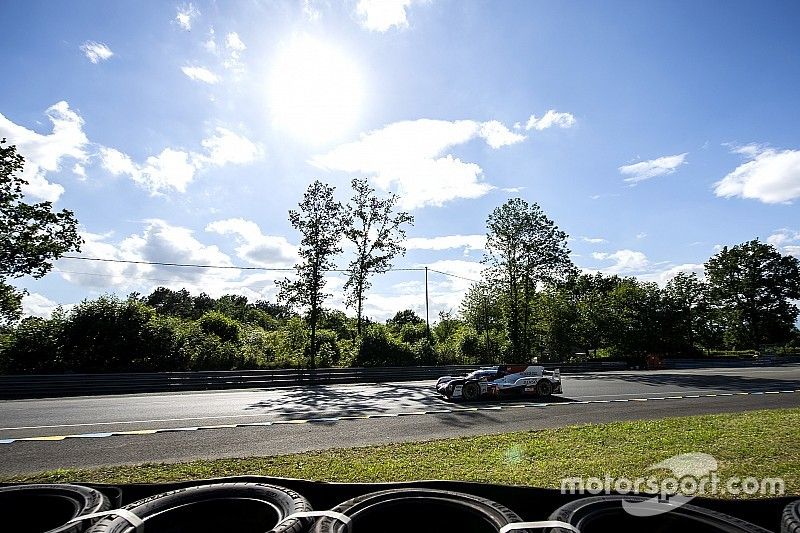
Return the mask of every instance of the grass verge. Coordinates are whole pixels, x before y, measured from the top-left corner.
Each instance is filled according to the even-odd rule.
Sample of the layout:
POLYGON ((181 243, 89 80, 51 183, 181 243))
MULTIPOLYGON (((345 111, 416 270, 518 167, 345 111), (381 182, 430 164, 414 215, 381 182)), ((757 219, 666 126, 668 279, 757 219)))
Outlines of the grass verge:
POLYGON ((158 482, 238 475, 265 475, 342 482, 370 482, 442 479, 553 487, 559 487, 562 477, 636 477, 648 475, 647 466, 680 453, 703 452, 713 455, 719 463, 718 474, 722 480, 731 477, 784 478, 787 494, 800 494, 800 412, 799 408, 577 426, 555 429, 332 450, 266 457, 191 461, 184 463, 109 467, 94 469, 63 469, 3 479, 7 481, 42 482, 100 482, 113 483, 158 482))

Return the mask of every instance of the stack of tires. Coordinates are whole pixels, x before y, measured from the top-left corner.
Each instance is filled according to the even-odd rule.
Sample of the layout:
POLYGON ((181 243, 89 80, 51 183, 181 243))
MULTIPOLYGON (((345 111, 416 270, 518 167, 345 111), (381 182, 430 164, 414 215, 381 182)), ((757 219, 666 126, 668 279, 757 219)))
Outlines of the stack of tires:
MULTIPOLYGON (((547 523, 525 522, 512 510, 492 500, 468 493, 428 488, 396 488, 376 491, 349 499, 326 511, 314 511, 306 498, 293 490, 273 484, 250 482, 221 482, 182 488, 147 497, 120 508, 104 494, 93 488, 75 485, 21 485, 0 487, 0 530, 17 533, 144 533, 209 533, 213 532, 260 533, 391 533, 455 531, 461 533, 503 533, 545 531, 551 533, 597 533, 611 531, 619 533, 770 533, 763 528, 728 515, 690 504, 668 508, 645 497, 627 496, 595 496, 576 499, 549 513, 547 509, 526 509, 525 515, 538 517, 547 523), (629 504, 635 504, 640 512, 631 513, 629 504)), ((800 533, 800 503, 799 499, 787 506, 782 516, 781 533, 800 533)))

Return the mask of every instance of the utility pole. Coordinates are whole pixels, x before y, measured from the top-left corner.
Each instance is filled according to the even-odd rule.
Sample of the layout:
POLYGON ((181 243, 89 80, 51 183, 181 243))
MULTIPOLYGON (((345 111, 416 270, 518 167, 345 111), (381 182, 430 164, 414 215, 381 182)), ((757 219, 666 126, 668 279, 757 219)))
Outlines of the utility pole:
POLYGON ((430 339, 430 333, 429 312, 429 308, 428 285, 428 268, 426 265, 425 270, 425 296, 426 318, 426 326, 428 339, 430 339))
POLYGON ((486 358, 487 362, 491 360, 489 336, 489 314, 488 303, 489 297, 487 288, 484 294, 484 325, 485 329, 486 351, 486 358))

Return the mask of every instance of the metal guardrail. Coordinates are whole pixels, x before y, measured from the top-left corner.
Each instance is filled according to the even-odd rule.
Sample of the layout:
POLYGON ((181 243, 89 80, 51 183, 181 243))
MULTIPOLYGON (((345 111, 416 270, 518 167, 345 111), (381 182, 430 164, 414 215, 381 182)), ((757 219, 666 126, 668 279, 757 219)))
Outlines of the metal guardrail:
POLYGON ((778 366, 786 364, 800 364, 800 356, 774 356, 770 355, 753 358, 723 357, 715 357, 692 359, 664 359, 664 367, 668 369, 689 369, 712 368, 740 368, 751 367, 778 366))
MULTIPOLYGON (((26 375, 0 376, 0 399, 17 399, 156 392, 216 390, 246 388, 272 388, 289 386, 350 383, 371 383, 436 379, 441 376, 463 374, 481 367, 477 365, 457 365, 453 366, 427 366, 405 367, 297 369, 144 373, 70 374, 26 375)), ((543 364, 547 369, 560 368, 563 373, 625 369, 625 362, 591 362, 576 364, 543 364)))

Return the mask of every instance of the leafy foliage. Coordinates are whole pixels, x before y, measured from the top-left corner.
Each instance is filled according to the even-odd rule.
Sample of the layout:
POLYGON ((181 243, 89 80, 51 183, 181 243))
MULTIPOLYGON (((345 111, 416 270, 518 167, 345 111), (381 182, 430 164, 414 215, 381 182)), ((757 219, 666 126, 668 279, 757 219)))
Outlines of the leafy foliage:
POLYGON ((77 221, 70 210, 53 211, 52 202, 26 203, 21 188, 28 183, 21 175, 24 167, 24 158, 16 152, 16 146, 6 144, 6 138, 0 141, 0 325, 14 322, 21 314, 21 294, 4 280, 28 275, 38 279, 51 270, 53 261, 69 251, 79 251, 82 240, 78 233, 77 221))
POLYGON ((333 198, 334 188, 317 180, 308 187, 298 211, 290 210, 289 219, 293 227, 301 233, 301 240, 298 253, 303 262, 295 265, 296 279, 286 278, 279 283, 279 299, 291 307, 299 307, 308 309, 308 320, 311 332, 310 341, 311 367, 315 365, 314 357, 317 351, 316 335, 317 323, 323 303, 330 295, 324 292, 326 283, 325 272, 335 267, 332 257, 341 252, 340 241, 344 225, 342 214, 342 205, 333 198))
POLYGON ((399 197, 394 193, 382 199, 375 196, 375 190, 370 187, 366 178, 357 178, 352 180, 352 187, 355 193, 352 198, 352 203, 347 205, 345 215, 344 236, 355 245, 355 256, 348 266, 348 279, 344 286, 347 297, 347 305, 356 308, 357 324, 357 331, 360 336, 362 327, 363 305, 366 291, 371 287, 370 277, 375 274, 388 272, 392 259, 398 255, 404 255, 405 249, 401 244, 405 237, 404 224, 413 224, 413 216, 405 212, 394 213, 394 209, 399 197))

